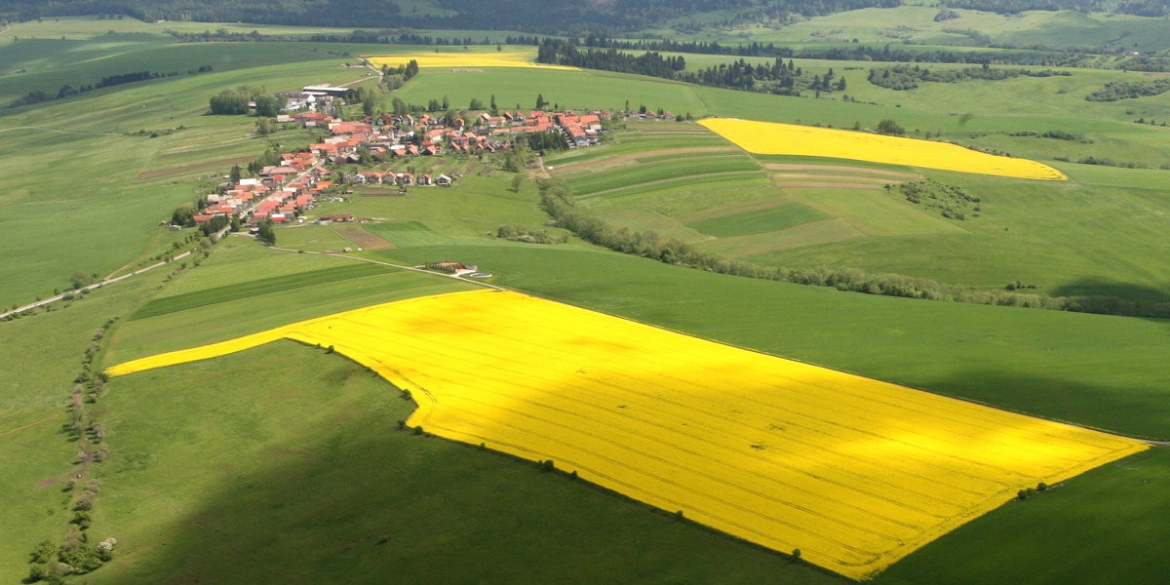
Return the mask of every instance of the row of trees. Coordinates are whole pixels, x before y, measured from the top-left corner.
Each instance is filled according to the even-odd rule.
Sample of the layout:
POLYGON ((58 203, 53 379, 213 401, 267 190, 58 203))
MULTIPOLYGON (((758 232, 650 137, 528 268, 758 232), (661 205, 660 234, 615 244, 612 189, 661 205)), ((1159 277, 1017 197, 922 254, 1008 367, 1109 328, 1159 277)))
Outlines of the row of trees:
POLYGON ((799 95, 802 90, 821 92, 842 91, 847 87, 844 77, 836 79, 831 69, 825 77, 816 76, 812 79, 805 78, 802 71, 792 59, 785 63, 779 56, 770 64, 753 65, 742 58, 734 62, 715 65, 696 71, 686 71, 686 62, 683 56, 663 56, 654 50, 636 54, 620 51, 616 48, 598 49, 588 47, 581 49, 572 41, 548 38, 542 41, 538 50, 538 62, 645 75, 709 86, 792 95, 799 95))
POLYGON ((90 573, 111 560, 117 544, 116 539, 108 538, 97 544, 90 544, 88 532, 93 522, 93 513, 101 486, 100 480, 94 479, 85 480, 92 465, 103 462, 109 455, 109 446, 106 440, 106 430, 87 406, 98 402, 102 397, 108 377, 95 362, 102 351, 101 342, 119 318, 111 317, 93 334, 91 344, 83 354, 80 372, 76 375, 69 401, 68 419, 62 430, 79 446, 74 462, 75 468, 65 486, 67 505, 71 513, 68 530, 61 542, 43 541, 31 552, 28 577, 23 582, 30 583, 45 581, 59 583, 65 575, 90 573))
MULTIPOLYGON (((80 84, 76 86, 66 83, 55 93, 39 90, 32 91, 8 104, 8 107, 17 107, 61 99, 102 88, 162 78, 176 77, 183 74, 177 71, 165 72, 145 71, 111 75, 104 77, 94 84, 80 84)), ((194 69, 189 69, 186 74, 191 75, 213 71, 212 66, 207 65, 194 69)))

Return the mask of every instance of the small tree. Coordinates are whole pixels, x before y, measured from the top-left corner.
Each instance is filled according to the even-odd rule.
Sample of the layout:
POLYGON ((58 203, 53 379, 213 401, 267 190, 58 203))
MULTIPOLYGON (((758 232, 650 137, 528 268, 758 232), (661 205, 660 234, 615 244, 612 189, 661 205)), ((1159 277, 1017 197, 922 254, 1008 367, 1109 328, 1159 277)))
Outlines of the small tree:
POLYGON ((877 130, 880 134, 893 135, 904 135, 905 131, 901 126, 891 119, 882 119, 878 125, 877 130))
POLYGON ((258 227, 258 238, 262 241, 270 245, 275 245, 276 241, 276 238, 273 227, 273 222, 270 220, 263 220, 258 227))

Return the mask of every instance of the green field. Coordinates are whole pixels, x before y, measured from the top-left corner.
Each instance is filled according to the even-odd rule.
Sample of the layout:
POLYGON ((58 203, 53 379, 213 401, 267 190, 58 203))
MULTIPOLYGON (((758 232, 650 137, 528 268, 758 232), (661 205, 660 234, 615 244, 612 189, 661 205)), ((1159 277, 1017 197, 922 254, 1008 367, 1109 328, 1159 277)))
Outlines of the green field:
POLYGON ((796 203, 791 203, 764 210, 743 212, 690 223, 686 225, 703 233, 722 238, 777 231, 831 217, 811 207, 796 203))
MULTIPOLYGON (((633 108, 866 129, 893 118, 912 136, 939 133, 940 139, 1044 161, 1068 174, 1068 182, 1026 181, 807 157, 751 156, 693 122, 613 120, 604 145, 552 153, 523 170, 515 187, 501 157, 457 155, 379 162, 359 167, 459 176, 451 188, 346 185, 348 201, 324 202, 297 225, 278 227, 276 248, 237 235, 210 246, 206 257, 169 265, 0 325, 0 582, 21 581, 37 542, 65 539, 72 513, 64 482, 82 470, 63 425, 87 347, 96 354, 93 370, 132 359, 232 338, 303 320, 405 298, 478 288, 480 284, 408 268, 441 259, 476 264, 492 284, 680 332, 1014 411, 1142 438, 1170 441, 1170 341, 1168 321, 878 296, 718 274, 613 252, 571 237, 542 210, 536 182, 546 174, 570 184, 577 209, 615 226, 681 240, 724 259, 795 268, 889 272, 992 292, 1017 281, 1033 293, 1170 302, 1169 129, 1134 120, 1170 121, 1170 94, 1106 103, 1083 99, 1107 82, 1148 77, 1115 69, 1074 69, 1071 76, 924 84, 912 91, 892 91, 865 82, 871 62, 797 60, 807 75, 842 74, 852 96, 780 97, 607 72, 506 68, 467 72, 426 69, 379 104, 448 98, 455 108, 494 97, 502 109, 532 108, 538 94, 555 105, 583 110, 633 108), (962 187, 981 201, 959 221, 880 186, 922 178, 962 187), (551 232, 559 244, 531 244, 495 237, 500 226, 551 232), (349 213, 362 223, 314 225, 311 219, 349 213), (1076 164, 1088 156, 1144 168, 1076 164), (1057 129, 1074 139, 1033 137, 1057 129)), ((524 461, 396 429, 415 405, 360 366, 319 349, 282 341, 226 357, 116 378, 86 411, 102 424, 111 456, 83 472, 102 481, 88 537, 120 541, 114 560, 91 574, 66 578, 65 583, 214 583, 411 581, 446 583, 851 583, 524 461)), ((161 30, 212 31, 221 25, 85 19, 17 23, 0 35, 0 107, 26 92, 147 69, 182 73, 0 112, 0 308, 23 304, 68 287, 73 274, 120 274, 199 244, 158 224, 274 144, 288 151, 322 139, 325 130, 287 129, 264 138, 253 134, 254 118, 204 115, 210 95, 245 84, 286 92, 308 84, 368 81, 370 70, 342 67, 362 56, 433 48, 298 42, 181 44, 161 30)), ((884 585, 959 583, 1160 583, 1165 577, 1170 450, 1160 447, 1072 479, 1037 498, 1008 504, 925 547, 874 579, 884 585)), ((794 18, 783 26, 740 25, 731 12, 705 15, 714 26, 678 38, 823 47, 890 43, 909 50, 980 50, 978 32, 997 44, 1165 49, 1165 22, 1119 15, 1031 12, 1014 17, 960 10, 960 19, 935 23, 936 5, 794 18)), ((226 30, 295 36, 353 31, 232 24, 226 30)), ((721 55, 686 55, 691 70, 739 59, 721 55)), ((501 38, 504 32, 444 31, 448 35, 501 38)), ((442 15, 437 5, 419 0, 403 7, 442 15)), ((1096 64, 1116 67, 1122 55, 1102 54, 1096 64)))

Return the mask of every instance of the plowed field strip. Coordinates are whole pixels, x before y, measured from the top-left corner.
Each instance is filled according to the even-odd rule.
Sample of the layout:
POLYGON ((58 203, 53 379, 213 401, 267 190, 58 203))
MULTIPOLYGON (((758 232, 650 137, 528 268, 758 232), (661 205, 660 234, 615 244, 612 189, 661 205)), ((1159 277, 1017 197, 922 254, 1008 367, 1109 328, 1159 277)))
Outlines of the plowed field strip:
POLYGON ((620 155, 612 157, 585 161, 577 163, 567 162, 558 164, 554 163, 553 173, 557 175, 574 173, 580 171, 601 166, 611 166, 634 161, 642 158, 705 153, 730 152, 741 152, 740 148, 733 146, 725 147, 708 147, 686 148, 655 150, 620 155))
POLYGON ((866 189, 873 190, 882 188, 883 184, 863 183, 841 182, 809 181, 774 181, 774 186, 781 188, 832 188, 855 189, 866 189))
POLYGON ((882 175, 909 180, 922 180, 922 176, 914 173, 910 173, 857 167, 829 165, 791 164, 773 163, 762 164, 766 170, 787 171, 824 171, 831 174, 844 173, 863 175, 882 175))
POLYGON ((879 178, 850 175, 833 175, 811 174, 789 173, 778 173, 770 176, 774 179, 794 179, 815 179, 828 182, 843 181, 843 182, 856 181, 874 183, 881 185, 906 182, 906 180, 886 178, 879 178))

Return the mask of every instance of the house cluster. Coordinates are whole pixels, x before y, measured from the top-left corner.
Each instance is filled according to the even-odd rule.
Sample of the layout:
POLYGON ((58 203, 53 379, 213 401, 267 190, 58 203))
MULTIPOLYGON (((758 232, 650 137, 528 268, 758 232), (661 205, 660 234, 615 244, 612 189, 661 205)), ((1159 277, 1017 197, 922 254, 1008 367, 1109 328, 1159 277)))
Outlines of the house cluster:
POLYGON ((332 181, 322 179, 327 173, 312 153, 284 153, 281 158, 281 164, 265 167, 260 172, 258 178, 241 179, 235 183, 225 183, 218 194, 207 195, 207 204, 199 215, 194 216, 196 223, 206 223, 218 216, 229 218, 236 214, 253 225, 266 219, 278 223, 286 223, 315 206, 317 198, 323 190, 332 186, 332 181))
POLYGON ((559 132, 570 147, 582 147, 597 143, 602 129, 600 121, 609 112, 597 111, 579 115, 571 111, 557 112, 532 111, 528 113, 516 111, 495 115, 485 112, 468 120, 462 117, 449 120, 444 116, 425 113, 417 116, 408 114, 368 117, 360 121, 339 121, 330 116, 315 112, 305 112, 281 116, 278 120, 300 124, 306 127, 327 127, 331 135, 322 142, 311 145, 310 149, 315 156, 339 164, 360 162, 359 150, 363 147, 379 158, 394 158, 438 155, 448 152, 474 154, 508 149, 517 137, 538 132, 559 132))

